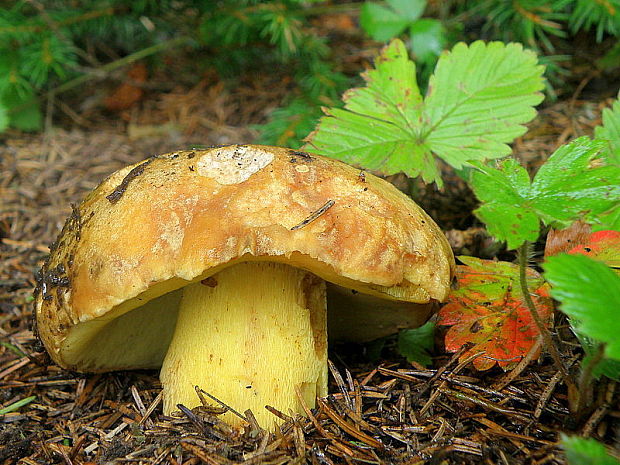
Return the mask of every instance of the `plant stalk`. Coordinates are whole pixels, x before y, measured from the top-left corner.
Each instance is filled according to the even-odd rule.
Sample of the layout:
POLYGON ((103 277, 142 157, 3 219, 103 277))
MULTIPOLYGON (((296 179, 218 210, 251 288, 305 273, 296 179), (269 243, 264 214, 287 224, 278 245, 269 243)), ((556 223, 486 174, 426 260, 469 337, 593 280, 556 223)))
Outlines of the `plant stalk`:
POLYGON ((589 404, 589 399, 592 394, 590 390, 595 369, 604 358, 606 344, 600 343, 596 349, 589 362, 583 369, 579 378, 579 390, 581 394, 578 398, 577 405, 575 406, 575 410, 578 414, 581 412, 585 405, 589 404))
POLYGON ((561 359, 559 351, 552 338, 550 332, 543 321, 530 294, 527 281, 527 261, 529 244, 526 240, 519 248, 518 252, 519 264, 519 282, 523 297, 535 323, 539 331, 543 338, 544 344, 551 355, 560 373, 565 384, 569 389, 569 391, 577 392, 575 384, 569 377, 566 368, 561 359))

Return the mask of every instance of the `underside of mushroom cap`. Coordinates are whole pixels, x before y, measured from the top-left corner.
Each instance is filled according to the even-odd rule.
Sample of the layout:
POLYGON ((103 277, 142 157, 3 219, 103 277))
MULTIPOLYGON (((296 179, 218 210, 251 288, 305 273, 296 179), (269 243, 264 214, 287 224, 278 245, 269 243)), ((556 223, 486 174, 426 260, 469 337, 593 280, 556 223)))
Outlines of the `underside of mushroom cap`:
POLYGON ((62 231, 40 276, 36 302, 36 314, 39 334, 55 361, 65 367, 86 371, 157 367, 161 362, 179 299, 177 290, 192 282, 203 280, 227 267, 245 261, 274 261, 305 269, 325 280, 362 293, 393 300, 422 303, 446 298, 454 270, 454 259, 446 239, 434 222, 411 200, 387 182, 342 163, 313 154, 266 146, 235 145, 201 150, 175 152, 145 160, 114 173, 99 186, 73 212, 62 231), (108 350, 125 342, 113 340, 114 326, 131 326, 141 342, 99 363, 94 349, 108 350))

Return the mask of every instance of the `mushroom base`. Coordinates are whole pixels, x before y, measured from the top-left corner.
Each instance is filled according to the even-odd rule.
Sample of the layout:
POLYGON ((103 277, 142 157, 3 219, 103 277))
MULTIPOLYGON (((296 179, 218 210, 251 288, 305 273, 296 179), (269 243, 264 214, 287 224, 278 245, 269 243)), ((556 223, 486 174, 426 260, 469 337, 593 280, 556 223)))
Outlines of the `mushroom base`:
MULTIPOLYGON (((163 387, 164 414, 168 414, 177 409, 178 403, 190 408, 201 404, 194 388, 199 387, 241 413, 250 408, 261 427, 273 430, 279 419, 264 408, 267 404, 285 413, 304 413, 295 390, 300 391, 307 405, 313 408, 316 396, 327 395, 326 283, 311 273, 278 263, 248 262, 232 266, 209 278, 184 288, 174 335, 163 364, 160 376, 163 387)), ((239 425, 243 420, 231 413, 226 413, 224 419, 232 425, 239 425)))

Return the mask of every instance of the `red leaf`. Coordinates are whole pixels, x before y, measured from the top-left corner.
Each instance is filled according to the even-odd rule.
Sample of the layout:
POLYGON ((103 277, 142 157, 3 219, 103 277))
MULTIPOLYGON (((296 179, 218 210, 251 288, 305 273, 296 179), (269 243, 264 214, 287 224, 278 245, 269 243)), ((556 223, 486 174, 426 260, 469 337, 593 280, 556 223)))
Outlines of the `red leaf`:
MULTIPOLYGON (((446 351, 456 352, 465 344, 473 345, 461 355, 460 360, 464 360, 473 354, 483 352, 473 363, 474 367, 479 370, 491 369, 496 363, 502 368, 509 369, 518 363, 531 349, 539 336, 539 332, 524 301, 519 284, 519 267, 511 263, 477 259, 472 257, 458 257, 465 265, 456 266, 459 289, 452 292, 446 305, 440 309, 438 324, 451 326, 446 335, 445 341, 446 351)), ((532 269, 528 269, 528 283, 531 295, 543 320, 548 322, 552 309, 552 302, 548 294, 548 286, 539 274, 532 269)))
POLYGON ((602 261, 610 267, 616 269, 616 272, 620 271, 620 231, 599 231, 591 234, 581 243, 568 251, 569 254, 580 254, 588 256, 596 260, 602 261))
POLYGON ((579 222, 575 222, 570 227, 563 230, 557 230, 551 229, 547 237, 547 242, 545 248, 545 258, 563 252, 571 254, 582 254, 603 262, 620 273, 620 232, 608 230, 591 233, 591 229, 589 225, 579 222))

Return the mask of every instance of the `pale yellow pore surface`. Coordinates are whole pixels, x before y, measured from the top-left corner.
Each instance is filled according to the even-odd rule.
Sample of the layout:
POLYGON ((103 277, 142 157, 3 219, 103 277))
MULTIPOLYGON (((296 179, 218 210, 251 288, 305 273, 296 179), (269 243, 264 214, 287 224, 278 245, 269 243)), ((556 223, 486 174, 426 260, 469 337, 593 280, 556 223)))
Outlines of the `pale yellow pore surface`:
MULTIPOLYGON (((250 262, 234 265, 203 281, 184 287, 175 331, 160 373, 163 389, 164 411, 167 415, 176 409, 179 403, 190 408, 201 404, 193 386, 198 386, 240 412, 250 408, 261 426, 272 430, 277 418, 265 409, 265 405, 270 405, 285 413, 304 412, 294 390, 299 388, 307 404, 313 408, 316 396, 327 395, 327 351, 325 283, 310 273, 284 264, 250 262)), ((224 419, 237 426, 242 420, 229 412, 224 419)))

